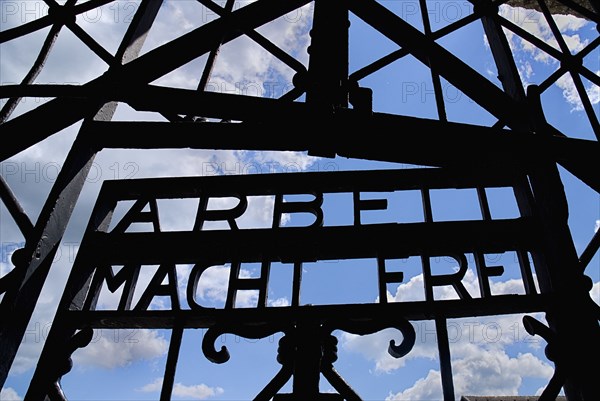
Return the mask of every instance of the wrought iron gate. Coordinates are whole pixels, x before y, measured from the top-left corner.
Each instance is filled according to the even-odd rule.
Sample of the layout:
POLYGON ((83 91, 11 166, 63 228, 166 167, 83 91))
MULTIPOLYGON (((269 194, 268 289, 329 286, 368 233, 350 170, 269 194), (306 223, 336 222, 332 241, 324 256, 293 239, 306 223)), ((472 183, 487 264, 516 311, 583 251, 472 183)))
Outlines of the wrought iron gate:
POLYGON ((563 167, 595 192, 600 192, 600 171, 595 166, 600 132, 596 102, 586 92, 583 78, 598 90, 600 79, 583 61, 598 50, 599 36, 576 52, 568 47, 551 14, 565 10, 599 25, 599 1, 527 1, 471 0, 472 13, 436 30, 428 18, 426 0, 417 1, 422 27, 416 28, 383 2, 372 0, 259 0, 244 5, 197 0, 216 17, 185 34, 142 54, 142 47, 164 1, 141 0, 114 55, 78 25, 78 16, 112 2, 107 0, 47 2, 47 15, 0 31, 0 44, 9 44, 44 28, 50 28, 42 49, 21 83, 2 85, 1 131, 5 139, 0 151, 3 162, 77 122, 84 121, 36 221, 31 220, 3 177, 0 185, 2 201, 26 240, 23 248, 12 253, 13 270, 1 278, 0 379, 5 382, 71 216, 97 154, 106 149, 149 149, 172 148, 298 151, 325 158, 339 157, 427 166, 404 169, 107 180, 103 184, 25 400, 64 399, 60 378, 72 369, 71 353, 91 342, 94 328, 164 328, 172 331, 160 400, 171 398, 182 335, 186 329, 205 329, 202 350, 210 362, 225 363, 229 357, 227 349, 216 350, 215 342, 224 332, 255 339, 282 332, 277 358, 282 367, 254 398, 258 400, 362 399, 334 368, 337 357, 335 330, 364 335, 395 327, 402 340, 390 339, 389 354, 399 359, 410 353, 415 341, 414 321, 435 320, 444 400, 454 400, 455 394, 446 319, 461 317, 546 312, 546 324, 526 315, 522 323, 529 334, 542 336, 556 371, 539 399, 552 400, 563 390, 569 401, 600 399, 596 372, 578 361, 582 353, 600 361, 600 310, 590 297, 591 282, 585 271, 600 246, 598 231, 581 254, 576 251, 568 223, 569 207, 559 172, 563 167), (294 72, 290 89, 278 99, 209 91, 207 86, 221 47, 239 37, 249 38, 294 72), (308 305, 300 295, 304 263, 371 258, 377 263, 378 302, 335 305, 308 305), (411 56, 430 71, 438 118, 430 119, 374 111, 374 91, 360 83, 398 60, 411 56), (82 85, 35 84, 57 36, 67 28, 109 67, 101 75, 82 85), (571 77, 595 138, 581 140, 575 131, 564 133, 548 122, 541 96, 565 73, 571 77), (498 75, 498 86, 437 42, 449 34, 474 21, 483 26, 498 75), (308 4, 313 5, 308 63, 303 63, 259 32, 260 27, 308 4), (524 88, 506 34, 517 35, 559 61, 560 67, 541 83, 524 88), (398 47, 367 65, 352 71, 349 60, 349 21, 351 13, 398 47), (432 214, 430 190, 467 188, 476 191, 481 220, 437 221, 432 214), (422 222, 362 223, 362 212, 388 209, 384 196, 372 198, 361 195, 418 190, 423 210, 422 222), (424 279, 425 300, 396 303, 387 302, 386 285, 403 281, 402 271, 387 271, 386 261, 417 256, 424 279), (443 79, 459 89, 496 120, 488 126, 448 121, 442 86, 443 79), (516 253, 525 294, 493 295, 489 279, 503 274, 503 266, 487 266, 485 254, 509 252, 516 253), (544 15, 558 45, 545 43, 499 14, 499 7, 505 5, 533 7, 544 15), (197 285, 203 273, 213 265, 230 265, 225 306, 217 309, 204 307, 197 297, 197 285), (198 205, 190 231, 163 232, 158 211, 160 200, 193 199, 198 205), (268 277, 274 263, 289 264, 293 269, 291 305, 277 308, 268 306, 268 277), (154 81, 203 55, 208 57, 196 90, 154 85, 154 81), (248 210, 248 198, 267 195, 273 198, 271 227, 246 229, 236 222, 248 210), (352 224, 324 225, 322 202, 326 194, 349 194, 352 198, 352 224), (510 188, 520 211, 516 218, 494 219, 486 195, 490 188, 510 188), (120 102, 138 111, 159 113, 165 121, 111 121, 120 102), (468 267, 467 254, 472 255, 479 282, 480 297, 470 294, 461 282, 468 267), (117 310, 96 310, 100 290, 122 291, 117 310), (450 257, 459 267, 453 274, 437 274, 431 270, 431 257, 450 257), (138 301, 132 302, 140 271, 151 265, 157 268, 138 301), (236 294, 247 289, 259 293, 256 308, 236 308, 236 294), (52 97, 50 101, 12 117, 20 100, 35 96, 52 97), (178 264, 193 265, 188 275, 185 300, 178 293, 178 264), (281 217, 301 213, 312 216, 310 223, 297 227, 286 227, 281 217), (433 288, 452 285, 458 299, 436 300, 433 288), (260 277, 240 277, 241 264, 260 264, 260 277), (166 310, 150 310, 150 302, 158 296, 168 298, 170 305, 166 310), (209 199, 233 198, 231 208, 208 208, 209 199), (121 219, 113 219, 114 209, 126 202, 130 205, 121 219), (336 391, 323 394, 319 386, 322 376, 336 391), (220 222, 219 229, 205 230, 206 222, 220 222), (131 230, 136 223, 147 223, 151 229, 131 230), (292 379, 291 393, 281 390, 292 379))

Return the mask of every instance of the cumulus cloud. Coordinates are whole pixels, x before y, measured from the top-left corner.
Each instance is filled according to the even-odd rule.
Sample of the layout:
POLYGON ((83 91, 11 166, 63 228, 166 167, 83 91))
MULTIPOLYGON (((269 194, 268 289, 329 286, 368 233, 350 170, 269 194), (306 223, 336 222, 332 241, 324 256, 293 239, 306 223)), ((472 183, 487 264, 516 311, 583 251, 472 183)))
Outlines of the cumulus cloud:
MULTIPOLYGON (((522 343, 533 349, 540 348, 540 340, 527 334, 521 326, 522 314, 514 315, 487 316, 475 318, 449 319, 447 325, 453 356, 462 358, 471 355, 474 346, 481 350, 500 349, 507 345, 522 343)), ((436 330, 433 321, 412 321, 417 336, 415 346, 411 352, 403 358, 395 359, 387 353, 387 345, 391 339, 397 339, 400 335, 395 330, 389 329, 367 336, 358 336, 342 332, 341 346, 347 351, 360 354, 375 364, 375 372, 388 373, 405 366, 411 359, 423 358, 433 360, 437 358, 438 352, 435 334, 436 330)), ((412 277, 408 282, 399 285, 395 295, 388 293, 388 302, 424 301, 424 289, 423 274, 412 277)), ((525 294, 521 280, 509 279, 509 280, 491 282, 491 290, 493 295, 508 294, 525 294)), ((477 276, 469 268, 462 281, 468 292, 474 297, 480 297, 477 276)), ((440 288, 434 295, 436 300, 458 299, 456 291, 450 286, 440 288)), ((541 318, 540 314, 533 314, 534 317, 541 318)))
POLYGON ((596 220, 594 230, 595 233, 599 231, 600 229, 600 220, 596 220))
MULTIPOLYGON (((524 378, 528 377, 549 379, 554 371, 553 367, 529 353, 520 354, 515 357, 511 357, 501 350, 495 350, 484 354, 477 352, 453 362, 453 379, 456 397, 466 394, 506 395, 517 395, 524 378)), ((397 393, 391 393, 385 401, 416 400, 438 400, 443 398, 440 372, 436 370, 430 370, 426 377, 419 379, 410 387, 397 393)))
POLYGON ((283 297, 284 298, 278 298, 274 300, 269 300, 268 302, 269 306, 274 307, 281 307, 290 306, 291 304, 289 300, 287 298, 283 297))
POLYGON ((168 348, 168 342, 158 331, 146 329, 128 330, 104 330, 96 330, 92 341, 87 347, 77 350, 73 355, 73 359, 75 366, 82 367, 99 367, 109 369, 126 366, 138 360, 150 360, 165 355, 168 348))
MULTIPOLYGON (((198 285, 196 293, 196 302, 203 304, 199 302, 203 300, 208 304, 212 305, 217 304, 222 308, 226 300, 230 270, 230 266, 212 266, 205 271, 201 276, 198 285)), ((246 291, 238 291, 236 295, 236 307, 245 307, 256 306, 258 298, 258 291, 248 290, 246 291)), ((251 272, 241 267, 239 277, 242 278, 247 278, 251 277, 251 272)))
MULTIPOLYGON (((457 396, 465 394, 517 395, 525 379, 547 379, 552 375, 553 365, 535 355, 547 344, 541 338, 529 336, 522 324, 523 314, 448 319, 446 323, 451 354, 455 389, 457 396), (515 354, 509 354, 509 349, 522 350, 515 354)), ((408 368, 413 360, 437 361, 439 357, 435 322, 431 321, 412 321, 416 336, 415 346, 408 355, 399 359, 392 358, 386 351, 390 340, 401 341, 401 334, 391 328, 368 336, 359 336, 342 332, 340 343, 342 350, 360 355, 374 364, 374 374, 391 373, 401 368, 408 368)), ((437 400, 443 398, 440 371, 433 368, 424 376, 405 388, 392 390, 386 400, 437 400)), ((422 275, 416 275, 406 282, 399 285, 395 294, 388 293, 388 302, 424 301, 424 287, 422 275)), ((492 294, 524 294, 524 289, 521 280, 491 281, 492 294)), ((473 298, 479 296, 477 276, 469 269, 462 282, 473 298)), ((441 289, 435 296, 435 300, 456 299, 456 293, 452 287, 441 289)), ((529 314, 539 320, 544 321, 543 313, 529 314)), ((600 287, 595 285, 593 291, 597 292, 600 287)))
POLYGON ((0 391, 0 400, 5 401, 21 401, 22 399, 14 389, 10 387, 6 388, 2 388, 0 391))
MULTIPOLYGON (((205 384, 191 385, 185 385, 181 383, 174 383, 172 394, 178 397, 184 397, 188 399, 196 399, 201 400, 223 394, 224 390, 220 387, 210 387, 205 384)), ((145 392, 158 392, 162 389, 163 378, 156 378, 153 382, 149 383, 138 389, 138 391, 145 392)))

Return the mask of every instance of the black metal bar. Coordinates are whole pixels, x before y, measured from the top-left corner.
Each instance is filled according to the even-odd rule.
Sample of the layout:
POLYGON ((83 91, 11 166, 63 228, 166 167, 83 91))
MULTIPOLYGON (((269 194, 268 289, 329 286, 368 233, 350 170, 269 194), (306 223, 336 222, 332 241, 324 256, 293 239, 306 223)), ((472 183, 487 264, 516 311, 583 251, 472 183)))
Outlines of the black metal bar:
POLYGON ((240 326, 268 322, 292 323, 299 319, 314 319, 322 321, 335 320, 347 317, 358 320, 371 319, 375 316, 401 316, 407 319, 416 321, 429 320, 435 315, 445 319, 523 313, 546 312, 554 310, 557 306, 557 300, 550 295, 517 295, 511 294, 482 298, 427 301, 418 301, 391 303, 353 304, 350 309, 341 305, 306 305, 283 307, 224 309, 209 308, 198 310, 181 310, 177 311, 165 310, 133 311, 67 311, 63 317, 77 327, 89 326, 93 328, 118 329, 134 329, 138 328, 171 329, 177 320, 186 328, 209 328, 214 326, 220 321, 238 322, 240 326))
POLYGON ((87 47, 99 57, 109 66, 113 65, 118 60, 105 49, 93 38, 84 30, 80 26, 73 22, 74 23, 68 23, 67 26, 87 47))
MULTIPOLYGON (((571 307, 583 311, 589 311, 589 289, 584 285, 587 281, 579 266, 579 260, 568 224, 568 204, 557 166, 551 163, 539 163, 530 177, 532 189, 542 226, 541 237, 543 245, 541 249, 545 259, 546 266, 536 272, 542 293, 553 293, 563 300, 561 306, 556 312, 545 315, 550 327, 567 347, 560 368, 565 376, 564 390, 567 397, 584 401, 600 399, 600 390, 597 385, 597 378, 580 365, 577 356, 585 353, 590 358, 600 358, 600 328, 597 317, 590 313, 580 315, 573 315, 571 307)), ((529 86, 528 95, 534 128, 540 135, 549 135, 538 92, 536 86, 529 86)))
POLYGON ((517 102, 522 101, 525 97, 525 92, 522 84, 520 80, 518 70, 515 63, 510 46, 506 37, 498 20, 497 10, 484 2, 485 0, 478 0, 475 5, 476 9, 480 9, 484 15, 481 20, 493 56, 498 70, 498 77, 506 93, 517 102))
POLYGON ((498 21, 501 25, 532 44, 556 59, 559 60, 562 58, 562 53, 558 50, 512 22, 503 17, 499 16, 498 21))
POLYGON ((546 78, 543 82, 539 84, 539 88, 541 94, 544 92, 563 75, 568 72, 567 71, 563 66, 561 66, 546 78))
POLYGON ((448 333, 446 319, 438 316, 435 319, 436 330, 438 346, 438 350, 440 359, 440 368, 442 389, 444 401, 455 401, 454 387, 452 370, 451 357, 449 345, 448 333))
POLYGON ((523 281, 526 294, 536 294, 537 291, 534 280, 531 266, 527 252, 522 250, 518 250, 517 255, 519 263, 520 270, 523 281))
MULTIPOLYGON (((214 43, 214 48, 210 50, 207 61, 205 65, 198 85, 197 90, 204 91, 209 80, 217 57, 222 43, 222 38, 214 43)), ((225 6, 222 10, 221 18, 231 13, 236 0, 227 0, 225 6)), ((211 1, 207 3, 213 3, 211 1)), ((203 2, 204 5, 207 2, 203 2)))
POLYGON ((158 178, 152 178, 129 180, 113 180, 104 182, 100 201, 109 203, 125 200, 176 198, 198 198, 200 189, 205 196, 229 196, 278 195, 319 193, 362 192, 390 192, 400 190, 410 190, 454 188, 474 188, 480 185, 488 187, 511 187, 517 179, 525 177, 513 176, 510 169, 501 170, 485 169, 474 171, 466 167, 454 169, 429 168, 343 171, 324 173, 320 172, 211 176, 158 178))
POLYGON ((571 70, 571 75, 576 89, 579 95, 581 102, 586 113, 588 117, 588 120, 597 139, 600 140, 600 123, 596 114, 596 113, 581 79, 581 77, 575 72, 571 70))
POLYGON ((183 325, 175 324, 171 331, 170 343, 167 358, 160 397, 160 401, 169 401, 171 400, 175 376, 178 359, 184 331, 183 325))
POLYGON ((349 22, 348 11, 342 3, 325 0, 316 0, 313 18, 313 24, 310 32, 311 43, 308 49, 309 55, 308 75, 305 79, 306 103, 321 110, 330 110, 336 108, 348 106, 348 34, 349 22))
POLYGON ((579 265, 582 272, 584 271, 595 255, 600 247, 600 229, 594 235, 591 240, 586 247, 579 257, 579 265))
POLYGON ((263 260, 289 262, 317 260, 334 260, 350 258, 376 257, 378 253, 396 257, 425 253, 444 255, 461 252, 467 253, 479 250, 489 253, 497 253, 520 248, 530 249, 537 247, 537 227, 524 220, 500 220, 489 222, 441 222, 428 224, 416 223, 367 225, 354 227, 283 228, 276 234, 270 230, 257 229, 197 232, 132 233, 116 234, 99 233, 93 236, 99 253, 97 260, 103 263, 121 264, 137 262, 144 264, 157 264, 164 259, 164 247, 169 246, 175 259, 180 263, 192 263, 203 262, 216 264, 231 261, 229 254, 235 249, 239 258, 246 262, 259 262, 263 260), (407 238, 399 245, 397 238, 407 238))
POLYGON ((293 278, 292 297, 292 301, 291 306, 296 307, 300 305, 300 298, 301 294, 300 292, 301 288, 302 276, 302 263, 295 260, 293 268, 293 278))
MULTIPOLYGON (((436 70, 442 66, 435 66, 431 65, 430 71, 434 89, 436 105, 438 114, 438 118, 442 121, 447 121, 447 116, 445 108, 444 98, 441 84, 440 75, 436 70)), ((425 36, 430 38, 433 36, 427 8, 426 0, 419 0, 420 10, 424 28, 425 36)))
POLYGON ((0 177, 0 196, 10 214, 19 228, 24 237, 27 239, 33 230, 33 224, 13 193, 2 175, 0 177))

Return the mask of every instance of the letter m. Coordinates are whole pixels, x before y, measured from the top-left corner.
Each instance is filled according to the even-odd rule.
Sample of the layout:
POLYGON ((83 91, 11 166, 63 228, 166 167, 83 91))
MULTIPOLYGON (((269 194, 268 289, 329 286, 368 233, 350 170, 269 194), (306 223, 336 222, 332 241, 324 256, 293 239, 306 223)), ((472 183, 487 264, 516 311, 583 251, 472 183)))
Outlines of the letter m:
POLYGON ((96 308, 98 300, 102 287, 103 282, 106 282, 106 286, 110 292, 114 293, 123 285, 123 290, 117 310, 130 310, 132 300, 140 270, 140 265, 130 264, 125 265, 115 274, 111 265, 104 264, 96 268, 91 285, 86 298, 83 309, 86 310, 92 310, 96 308))

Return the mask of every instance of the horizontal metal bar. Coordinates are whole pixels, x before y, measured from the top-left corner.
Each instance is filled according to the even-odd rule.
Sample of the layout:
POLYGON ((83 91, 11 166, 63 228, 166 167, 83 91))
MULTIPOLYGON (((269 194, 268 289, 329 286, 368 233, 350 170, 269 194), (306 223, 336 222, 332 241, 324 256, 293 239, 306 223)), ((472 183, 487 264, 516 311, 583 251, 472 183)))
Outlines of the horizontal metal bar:
POLYGON ((531 220, 521 219, 486 221, 461 221, 426 223, 395 223, 354 226, 319 227, 286 227, 275 229, 214 230, 190 232, 174 232, 88 233, 85 243, 93 243, 96 253, 93 257, 94 262, 118 265, 127 263, 158 264, 165 262, 174 263, 204 263, 221 264, 236 261, 247 263, 269 261, 275 262, 318 261, 378 257, 400 258, 415 255, 431 255, 440 256, 479 251, 489 253, 497 253, 518 249, 535 250, 538 245, 538 228, 531 220))
POLYGON ((542 156, 559 163, 592 164, 600 151, 600 147, 597 141, 551 136, 538 136, 516 131, 480 126, 377 113, 365 118, 352 110, 341 111, 316 121, 307 117, 308 109, 299 103, 289 107, 271 99, 240 99, 232 94, 205 98, 224 102, 231 97, 237 100, 243 113, 259 118, 268 114, 278 114, 271 122, 215 123, 118 122, 103 123, 92 122, 90 139, 98 148, 133 148, 137 149, 168 148, 275 150, 308 151, 315 154, 322 152, 347 157, 435 166, 497 164, 507 165, 513 162, 528 163, 542 156), (275 135, 291 121, 304 135, 275 135), (342 134, 357 127, 368 128, 368 135, 361 134, 350 136, 342 134), (328 127, 332 128, 327 137, 318 134, 328 127), (546 150, 543 154, 539 152, 540 147, 546 150), (401 130, 402 134, 389 134, 401 130))
POLYGON ((452 300, 442 300, 431 302, 420 301, 380 304, 353 304, 349 306, 333 305, 302 305, 298 307, 279 307, 230 309, 226 310, 209 308, 200 310, 186 310, 170 311, 166 310, 136 311, 72 311, 66 312, 69 322, 76 327, 88 326, 94 328, 122 329, 149 328, 171 328, 179 321, 186 328, 209 328, 220 322, 237 322, 241 328, 243 324, 271 323, 277 322, 283 326, 288 322, 305 319, 326 321, 342 319, 371 320, 376 321, 375 316, 400 316, 412 321, 429 320, 436 316, 451 318, 471 317, 540 312, 551 310, 555 307, 556 301, 552 296, 545 294, 539 295, 499 295, 483 298, 452 300))
POLYGON ((500 170, 485 170, 421 168, 416 169, 365 170, 328 172, 310 172, 271 174, 152 178, 128 180, 112 180, 104 182, 98 202, 114 202, 121 200, 184 198, 197 197, 201 194, 212 196, 230 196, 237 194, 248 196, 282 194, 334 193, 349 192, 382 192, 389 191, 452 188, 501 187, 509 187, 519 182, 524 177, 511 174, 510 169, 500 170))

